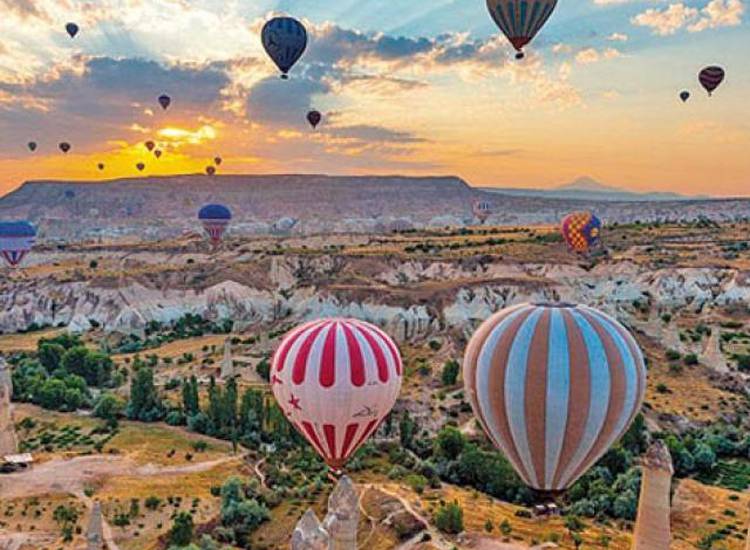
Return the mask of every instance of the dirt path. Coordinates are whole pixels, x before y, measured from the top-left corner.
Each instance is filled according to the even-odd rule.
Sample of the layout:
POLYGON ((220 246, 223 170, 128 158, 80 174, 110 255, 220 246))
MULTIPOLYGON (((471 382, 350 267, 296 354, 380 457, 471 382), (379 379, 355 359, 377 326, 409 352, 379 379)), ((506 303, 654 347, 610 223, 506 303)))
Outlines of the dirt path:
POLYGON ((430 534, 431 538, 430 543, 439 550, 452 550, 456 545, 452 542, 448 540, 431 524, 429 519, 416 510, 412 504, 405 497, 381 484, 367 484, 363 490, 375 489, 399 501, 406 511, 415 517, 426 525, 427 529, 419 533, 409 540, 399 545, 396 550, 408 550, 413 548, 422 542, 422 538, 425 531, 430 534))
POLYGON ((0 477, 0 493, 5 498, 16 498, 54 493, 80 494, 86 484, 102 477, 125 476, 169 476, 205 472, 223 464, 242 460, 241 456, 230 456, 210 461, 180 466, 160 466, 152 464, 138 466, 125 457, 103 455, 94 455, 69 459, 57 459, 36 466, 28 470, 0 477))

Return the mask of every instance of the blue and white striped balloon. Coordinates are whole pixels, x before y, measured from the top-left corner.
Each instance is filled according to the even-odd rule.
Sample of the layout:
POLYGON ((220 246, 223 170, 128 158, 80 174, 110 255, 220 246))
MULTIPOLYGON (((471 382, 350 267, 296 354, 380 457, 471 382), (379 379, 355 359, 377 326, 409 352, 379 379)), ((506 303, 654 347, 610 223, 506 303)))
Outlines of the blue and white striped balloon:
POLYGON ((282 72, 282 78, 288 78, 287 73, 301 57, 307 47, 307 33, 304 26, 294 18, 286 17, 275 17, 265 24, 262 31, 262 43, 267 53, 282 72))
POLYGON ((476 415, 488 436, 504 454, 527 485, 542 491, 557 492, 568 488, 595 463, 628 429, 643 402, 646 386, 646 370, 642 354, 632 335, 616 320, 597 310, 586 306, 565 304, 523 304, 502 310, 483 323, 474 334, 466 350, 463 375, 467 395, 476 415))

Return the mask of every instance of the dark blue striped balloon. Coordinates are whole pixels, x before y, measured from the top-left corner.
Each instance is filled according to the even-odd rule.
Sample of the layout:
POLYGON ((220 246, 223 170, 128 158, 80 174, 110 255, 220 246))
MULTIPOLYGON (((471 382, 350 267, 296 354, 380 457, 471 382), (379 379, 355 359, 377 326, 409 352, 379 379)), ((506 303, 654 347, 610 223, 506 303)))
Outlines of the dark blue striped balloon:
POLYGON ((231 220, 232 217, 231 212, 226 206, 218 204, 208 204, 201 208, 198 216, 200 220, 231 220))
POLYGON ((264 26, 262 32, 262 39, 263 47, 282 73, 282 78, 287 78, 287 73, 300 58, 306 49, 307 43, 307 33, 304 26, 294 18, 286 17, 277 17, 268 21, 264 26))

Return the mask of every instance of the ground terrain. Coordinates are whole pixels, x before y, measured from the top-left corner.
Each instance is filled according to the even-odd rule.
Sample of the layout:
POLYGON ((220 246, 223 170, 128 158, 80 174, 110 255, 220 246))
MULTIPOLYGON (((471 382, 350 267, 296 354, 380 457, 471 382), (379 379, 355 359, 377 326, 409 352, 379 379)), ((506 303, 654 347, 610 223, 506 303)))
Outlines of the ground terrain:
MULTIPOLYGON (((750 350, 750 255, 747 238, 750 223, 695 223, 609 226, 605 232, 605 247, 586 258, 569 254, 551 226, 442 229, 397 233, 231 238, 215 253, 198 236, 180 236, 151 243, 93 242, 58 246, 42 243, 26 269, 1 273, 0 291, 0 353, 34 352, 38 339, 70 330, 81 334, 88 347, 107 349, 119 369, 129 369, 135 360, 153 360, 157 385, 169 401, 179 401, 179 391, 169 381, 194 374, 203 382, 202 399, 208 377, 219 374, 226 339, 231 339, 233 353, 247 358, 248 364, 237 365, 240 389, 266 387, 254 368, 268 356, 284 330, 305 319, 322 315, 351 315, 380 324, 399 341, 408 372, 397 410, 408 410, 427 433, 435 434, 449 418, 467 434, 478 435, 471 415, 463 405, 461 386, 443 387, 439 376, 445 361, 460 359, 468 335, 488 314, 514 302, 559 299, 587 303, 613 314, 633 330, 649 361, 649 384, 644 412, 649 430, 675 433, 723 420, 746 424, 748 382, 744 357, 750 350), (190 313, 207 320, 199 334, 176 334, 168 325, 190 313)), ((76 524, 85 530, 91 499, 100 499, 113 541, 123 550, 161 548, 175 510, 192 510, 197 526, 216 522, 220 501, 211 490, 233 474, 256 478, 262 484, 269 469, 259 448, 232 450, 231 444, 168 425, 122 421, 116 435, 96 433, 101 421, 85 413, 60 413, 18 403, 13 413, 22 447, 34 452, 36 463, 31 471, 0 477, 0 549, 74 549, 84 540, 77 534, 73 543, 63 543, 51 512, 62 503, 81 510, 76 524), (133 498, 139 505, 129 524, 118 527, 113 522, 131 509, 133 498), (148 497, 158 497, 160 505, 152 511, 143 504, 148 497), (196 440, 205 441, 206 450, 195 451, 196 440)), ((517 507, 468 488, 447 484, 419 491, 390 478, 387 457, 380 456, 351 474, 360 492, 362 548, 469 548, 500 550, 503 543, 524 547, 551 541, 566 549, 575 547, 562 519, 540 520, 516 516, 517 507), (458 537, 437 532, 433 518, 441 503, 457 501, 462 505, 466 532, 458 537), (508 535, 499 531, 504 519, 512 526, 508 535)), ((672 520, 676 550, 695 548, 705 536, 723 527, 728 533, 714 548, 741 549, 748 520, 750 465, 739 461, 721 463, 712 476, 675 481, 672 520)), ((322 517, 330 483, 309 494, 284 499, 252 538, 256 548, 285 548, 296 520, 311 505, 322 517)), ((584 548, 628 548, 632 526, 628 521, 585 522, 584 548)), ((129 381, 115 391, 126 399, 129 381)))

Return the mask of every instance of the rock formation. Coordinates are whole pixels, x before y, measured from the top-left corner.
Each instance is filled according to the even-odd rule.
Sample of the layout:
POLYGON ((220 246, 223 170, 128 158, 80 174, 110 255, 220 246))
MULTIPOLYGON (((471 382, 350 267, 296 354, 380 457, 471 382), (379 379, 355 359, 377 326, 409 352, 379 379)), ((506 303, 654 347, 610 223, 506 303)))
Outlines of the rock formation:
POLYGON ((224 351, 221 366, 220 378, 223 380, 228 380, 232 378, 236 375, 234 367, 234 363, 232 353, 231 338, 226 338, 224 345, 224 351))
POLYGON ((95 501, 92 510, 86 534, 87 545, 86 550, 102 550, 104 542, 103 539, 103 526, 101 506, 100 501, 95 501))
POLYGON ((6 455, 15 454, 17 451, 17 443, 11 409, 11 400, 13 389, 10 371, 4 358, 0 356, 0 457, 6 455))
POLYGON ((328 500, 328 513, 323 523, 324 528, 330 536, 329 550, 356 550, 357 529, 360 512, 358 504, 358 496, 351 480, 348 476, 344 476, 335 487, 328 500))
POLYGON ((350 478, 344 475, 338 483, 331 494, 328 501, 328 512, 321 526, 313 510, 308 510, 299 521, 293 534, 291 548, 293 550, 356 550, 357 530, 360 514, 358 496, 350 478))
POLYGON ((666 444, 661 440, 657 440, 649 448, 642 460, 642 482, 637 517, 635 525, 632 550, 669 550, 671 541, 670 518, 670 498, 671 480, 673 473, 672 460, 666 444))
POLYGON ((310 508, 302 517, 298 523, 292 535, 291 550, 327 550, 329 543, 329 535, 322 527, 314 512, 310 508))

